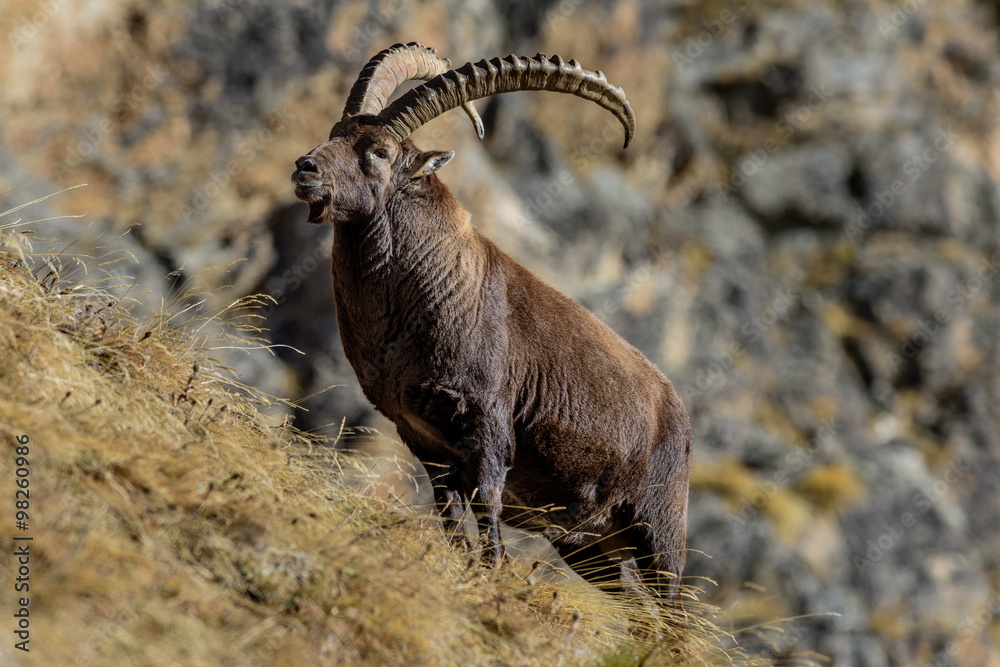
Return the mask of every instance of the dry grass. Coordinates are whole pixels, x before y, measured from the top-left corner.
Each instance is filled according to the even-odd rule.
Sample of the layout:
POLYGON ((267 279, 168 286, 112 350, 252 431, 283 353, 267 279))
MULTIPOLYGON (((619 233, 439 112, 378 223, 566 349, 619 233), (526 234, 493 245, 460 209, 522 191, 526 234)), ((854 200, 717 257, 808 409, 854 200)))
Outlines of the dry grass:
MULTIPOLYGON (((14 536, 30 536, 30 655, 14 650, 9 632, 0 650, 2 664, 69 665, 384 665, 771 664, 744 656, 731 637, 705 619, 709 609, 693 600, 688 605, 688 625, 681 631, 664 621, 643 640, 627 633, 649 615, 636 605, 576 585, 540 578, 536 564, 515 561, 494 574, 448 546, 434 518, 372 493, 358 463, 286 427, 267 424, 246 391, 237 391, 207 353, 221 341, 174 324, 178 309, 141 323, 103 293, 61 277, 59 257, 38 257, 4 214, 0 219, 0 349, 0 483, 7 484, 6 503, 13 504, 16 437, 29 436, 30 530, 18 531, 11 517, 0 524, 0 539, 10 546, 14 536)), ((0 549, 0 578, 10 583, 17 572, 11 548, 0 549)), ((2 609, 16 609, 18 594, 6 583, 0 590, 2 609)))

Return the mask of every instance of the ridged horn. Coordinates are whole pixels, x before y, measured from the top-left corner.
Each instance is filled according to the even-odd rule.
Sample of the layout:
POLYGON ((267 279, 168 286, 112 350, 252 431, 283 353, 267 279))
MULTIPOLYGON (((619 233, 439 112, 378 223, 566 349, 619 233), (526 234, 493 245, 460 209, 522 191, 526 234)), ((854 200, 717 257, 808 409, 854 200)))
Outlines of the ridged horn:
MULTIPOLYGON (((369 60, 353 86, 344 109, 343 119, 357 115, 377 115, 382 112, 389 98, 400 84, 408 80, 428 80, 451 69, 451 62, 447 59, 438 57, 435 49, 423 46, 415 42, 406 44, 398 43, 381 51, 369 60)), ((470 101, 461 105, 473 123, 480 140, 484 135, 483 123, 473 103, 470 101)))
POLYGON ((625 128, 625 148, 631 143, 635 129, 635 115, 621 88, 611 85, 601 71, 593 72, 583 69, 576 60, 564 61, 559 55, 548 58, 539 53, 533 58, 512 55, 465 65, 438 75, 421 85, 409 91, 382 111, 378 116, 391 132, 401 140, 430 120, 455 107, 470 101, 497 94, 516 91, 545 90, 572 94, 595 102, 615 115, 625 128))

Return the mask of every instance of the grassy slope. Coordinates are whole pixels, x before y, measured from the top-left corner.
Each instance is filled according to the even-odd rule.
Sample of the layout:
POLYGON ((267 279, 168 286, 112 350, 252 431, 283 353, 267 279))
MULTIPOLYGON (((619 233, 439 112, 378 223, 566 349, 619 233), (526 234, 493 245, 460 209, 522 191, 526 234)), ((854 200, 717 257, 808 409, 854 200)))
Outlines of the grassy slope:
MULTIPOLYGON (((8 233, 0 250, 0 483, 6 486, 0 542, 11 546, 14 534, 31 535, 31 654, 14 651, 8 631, 0 648, 0 662, 20 664, 248 665, 343 664, 483 665, 638 664, 645 645, 617 635, 615 618, 635 610, 565 585, 535 580, 527 564, 516 562, 493 574, 447 545, 435 520, 378 497, 337 468, 346 463, 289 429, 268 425, 249 402, 234 393, 205 356, 206 340, 156 322, 139 323, 98 295, 82 296, 82 290, 19 259, 8 233), (13 527, 14 438, 24 433, 30 437, 30 530, 24 534, 13 527)), ((692 610, 685 655, 661 649, 648 664, 728 664, 739 651, 717 652, 718 630, 692 610)), ((9 627, 16 602, 12 548, 0 549, 0 607, 9 627)))

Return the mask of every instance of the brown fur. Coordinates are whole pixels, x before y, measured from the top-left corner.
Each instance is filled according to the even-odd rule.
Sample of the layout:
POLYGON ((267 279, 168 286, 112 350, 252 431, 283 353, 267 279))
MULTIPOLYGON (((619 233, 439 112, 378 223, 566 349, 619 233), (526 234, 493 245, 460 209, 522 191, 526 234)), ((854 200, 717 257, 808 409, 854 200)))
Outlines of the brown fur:
POLYGON ((344 349, 365 393, 377 409, 394 422, 403 441, 427 466, 434 483, 435 499, 455 540, 461 540, 465 503, 484 508, 478 517, 485 561, 495 565, 503 557, 497 522, 510 518, 546 530, 558 550, 578 570, 597 564, 586 560, 609 558, 624 587, 633 587, 643 571, 658 572, 662 593, 675 600, 685 559, 687 501, 691 432, 688 416, 671 383, 642 354, 578 304, 545 284, 474 230, 468 214, 433 172, 449 160, 451 153, 421 152, 409 140, 397 141, 371 117, 359 116, 339 122, 329 140, 296 162, 296 194, 310 205, 310 222, 334 222, 333 275, 338 320, 344 349), (523 507, 549 509, 524 515, 523 507))

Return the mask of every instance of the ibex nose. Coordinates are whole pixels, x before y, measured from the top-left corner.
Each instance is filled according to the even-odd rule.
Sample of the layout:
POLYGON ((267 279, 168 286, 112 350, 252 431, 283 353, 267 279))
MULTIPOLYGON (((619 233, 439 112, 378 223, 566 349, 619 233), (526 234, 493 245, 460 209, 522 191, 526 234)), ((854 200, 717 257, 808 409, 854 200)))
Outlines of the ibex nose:
POLYGON ((318 173, 319 169, 318 165, 314 159, 307 155, 296 160, 296 166, 299 171, 304 172, 311 172, 318 173))

